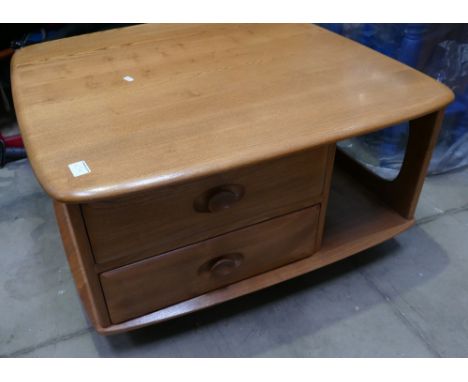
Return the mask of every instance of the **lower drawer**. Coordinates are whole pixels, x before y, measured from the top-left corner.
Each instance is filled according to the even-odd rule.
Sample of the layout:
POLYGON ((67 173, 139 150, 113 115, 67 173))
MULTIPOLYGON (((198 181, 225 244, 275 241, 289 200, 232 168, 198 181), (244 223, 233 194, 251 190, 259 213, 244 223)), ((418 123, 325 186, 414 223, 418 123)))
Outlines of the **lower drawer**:
POLYGON ((312 254, 315 247, 319 211, 320 207, 318 205, 223 235, 113 270, 101 274, 100 278, 112 322, 119 323, 140 316, 218 288, 289 263, 312 254))

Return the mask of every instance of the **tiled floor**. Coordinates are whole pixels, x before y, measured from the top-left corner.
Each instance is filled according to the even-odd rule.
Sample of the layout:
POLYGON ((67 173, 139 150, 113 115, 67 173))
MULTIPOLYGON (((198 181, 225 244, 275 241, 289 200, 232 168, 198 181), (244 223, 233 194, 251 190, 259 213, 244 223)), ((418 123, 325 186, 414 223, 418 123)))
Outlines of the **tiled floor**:
POLYGON ((366 357, 392 356, 468 356, 468 170, 430 178, 426 182, 417 213, 418 224, 398 237, 346 260, 252 295, 182 318, 127 334, 105 337, 96 334, 84 316, 63 252, 50 201, 36 182, 26 159, 9 165, 0 172, 0 355, 33 357, 60 356, 334 356, 366 357))

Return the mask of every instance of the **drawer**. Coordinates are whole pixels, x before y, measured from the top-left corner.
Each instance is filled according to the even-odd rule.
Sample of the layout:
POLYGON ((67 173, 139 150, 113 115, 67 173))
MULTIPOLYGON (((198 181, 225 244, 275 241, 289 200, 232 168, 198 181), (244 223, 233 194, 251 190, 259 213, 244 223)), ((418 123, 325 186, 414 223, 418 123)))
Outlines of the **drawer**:
POLYGON ((101 264, 112 261, 111 267, 119 266, 190 244, 296 210, 319 203, 322 191, 327 157, 327 147, 321 147, 300 153, 211 176, 187 183, 161 188, 145 194, 122 199, 82 205, 82 210, 96 262, 101 264))
POLYGON ((316 240, 319 206, 314 206, 277 218, 273 219, 196 244, 147 259, 101 274, 100 278, 112 323, 119 323, 157 310, 229 284, 278 267, 310 255, 313 253, 316 240))

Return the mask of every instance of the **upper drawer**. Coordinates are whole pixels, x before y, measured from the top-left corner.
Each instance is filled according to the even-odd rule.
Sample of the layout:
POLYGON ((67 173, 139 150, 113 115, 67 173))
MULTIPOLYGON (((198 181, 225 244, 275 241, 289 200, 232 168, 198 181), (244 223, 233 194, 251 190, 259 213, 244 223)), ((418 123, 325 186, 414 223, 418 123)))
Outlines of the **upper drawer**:
POLYGON ((324 180, 328 147, 324 146, 303 152, 214 175, 191 182, 162 188, 141 195, 102 202, 81 205, 96 263, 112 262, 112 267, 161 253, 218 235, 235 229, 314 204, 320 201, 324 180))

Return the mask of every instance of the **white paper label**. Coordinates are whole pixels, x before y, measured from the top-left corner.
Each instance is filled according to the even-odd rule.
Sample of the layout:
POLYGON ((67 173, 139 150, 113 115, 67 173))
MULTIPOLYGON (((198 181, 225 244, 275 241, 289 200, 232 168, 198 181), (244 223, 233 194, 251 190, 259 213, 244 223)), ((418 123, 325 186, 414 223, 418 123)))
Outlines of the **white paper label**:
POLYGON ((90 173, 91 171, 89 167, 85 161, 80 161, 78 162, 72 163, 68 165, 69 168, 73 176, 76 177, 84 175, 90 173))

